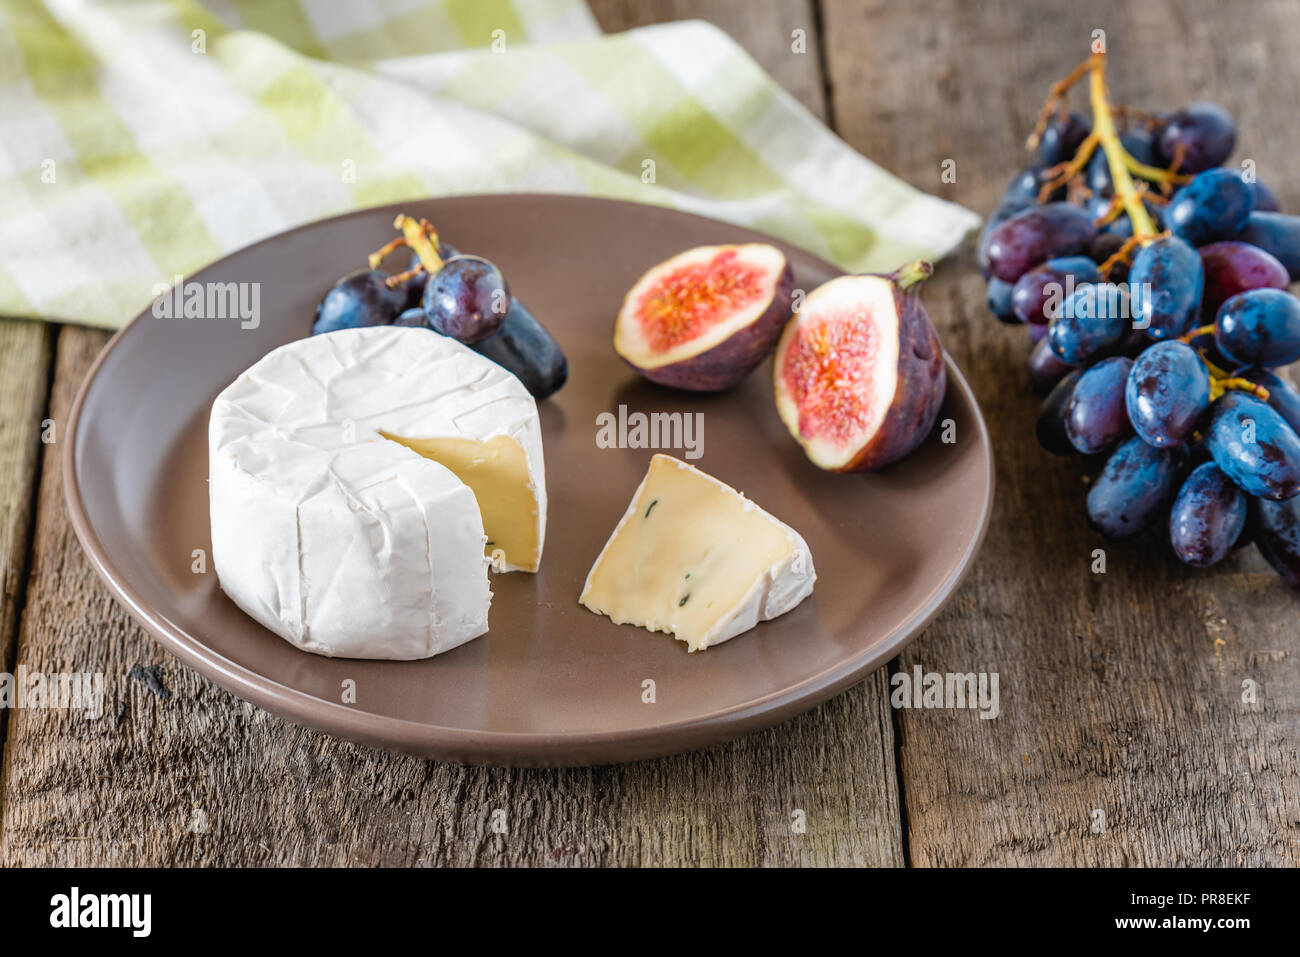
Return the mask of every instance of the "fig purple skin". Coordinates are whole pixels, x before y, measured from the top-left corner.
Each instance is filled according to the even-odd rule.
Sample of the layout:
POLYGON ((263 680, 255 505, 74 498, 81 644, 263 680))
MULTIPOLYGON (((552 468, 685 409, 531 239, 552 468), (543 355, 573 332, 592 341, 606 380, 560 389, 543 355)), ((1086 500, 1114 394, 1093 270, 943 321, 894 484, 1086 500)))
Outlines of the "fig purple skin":
POLYGON ((946 373, 941 342, 918 294, 918 284, 933 271, 929 263, 914 263, 889 276, 843 277, 831 283, 866 279, 889 283, 893 315, 872 317, 897 329, 898 353, 894 391, 879 427, 872 434, 860 437, 860 444, 850 457, 839 456, 836 460, 819 459, 808 445, 818 437, 801 435, 800 411, 785 381, 785 355, 802 316, 815 314, 817 303, 810 295, 799 315, 789 324, 777 351, 774 378, 778 409, 788 428, 820 468, 843 473, 880 469, 912 453, 930 435, 946 393, 946 373))
MULTIPOLYGON (((618 336, 616 332, 616 352, 645 378, 657 384, 690 391, 713 392, 730 389, 741 381, 770 355, 790 315, 795 283, 792 267, 785 261, 768 303, 758 317, 710 348, 670 363, 649 367, 640 364, 618 347, 618 336)), ((625 303, 624 312, 630 307, 625 303)))
POLYGON ((1086 253, 1098 230, 1088 212, 1081 207, 1067 202, 1056 202, 1028 208, 1006 220, 989 235, 985 251, 987 271, 1003 281, 1014 283, 1027 271, 1049 259, 1086 253))

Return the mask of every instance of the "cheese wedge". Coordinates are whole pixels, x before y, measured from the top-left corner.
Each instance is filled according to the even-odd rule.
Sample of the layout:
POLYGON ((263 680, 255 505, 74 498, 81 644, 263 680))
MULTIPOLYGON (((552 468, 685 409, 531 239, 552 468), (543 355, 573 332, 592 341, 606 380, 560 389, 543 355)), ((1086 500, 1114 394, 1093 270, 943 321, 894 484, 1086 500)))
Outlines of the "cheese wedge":
POLYGON ((214 402, 209 423, 210 510, 214 567, 223 590, 249 615, 302 650, 329 656, 409 660, 439 654, 488 631, 489 569, 536 571, 545 539, 546 495, 540 426, 534 399, 512 374, 452 339, 418 328, 374 327, 339 331, 292 342, 268 354, 227 387, 214 402))
POLYGON ((758 622, 785 614, 811 594, 816 577, 809 549, 799 534, 720 481, 671 456, 657 454, 625 513, 590 570, 579 601, 593 612, 609 616, 614 622, 670 633, 697 652, 751 630, 758 622))

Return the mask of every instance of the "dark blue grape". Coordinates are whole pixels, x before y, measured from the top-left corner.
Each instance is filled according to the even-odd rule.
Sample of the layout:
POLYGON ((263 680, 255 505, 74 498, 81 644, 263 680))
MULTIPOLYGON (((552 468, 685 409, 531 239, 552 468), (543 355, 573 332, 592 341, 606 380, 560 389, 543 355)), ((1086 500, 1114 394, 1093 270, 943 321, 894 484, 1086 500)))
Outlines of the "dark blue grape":
POLYGON ((1191 434, 1198 418, 1210 404, 1210 379, 1206 366, 1190 346, 1178 341, 1164 341, 1151 346, 1141 353, 1133 365, 1126 384, 1125 399, 1128 416, 1139 436, 1154 447, 1180 446, 1191 434))
POLYGON ((1300 435, 1300 394, 1295 387, 1267 369, 1250 369, 1238 373, 1250 381, 1265 388, 1269 394, 1267 403, 1300 435))
POLYGON ((1260 553, 1279 575, 1291 586, 1300 588, 1300 497, 1281 502, 1257 499, 1251 501, 1251 530, 1256 546, 1260 553))
POLYGON ((422 306, 416 306, 404 310, 394 321, 393 325, 405 327, 432 328, 428 323, 428 317, 422 306))
POLYGON ((1217 464, 1239 486, 1251 495, 1274 500, 1287 500, 1300 491, 1300 440, 1296 433, 1276 411, 1261 400, 1238 391, 1230 391, 1218 399, 1212 407, 1205 437, 1206 445, 1217 464))
POLYGON ((1154 339, 1173 338, 1182 335, 1198 313, 1203 292, 1204 273, 1197 250, 1177 237, 1164 237, 1145 246, 1135 255, 1128 279, 1136 327, 1145 329, 1154 339))
POLYGON ((1176 555, 1187 564, 1200 567, 1212 565, 1223 559, 1239 540, 1247 520, 1247 496, 1211 461, 1198 466, 1183 483, 1175 498, 1170 517, 1170 540, 1176 555))
MULTIPOLYGON (((1118 252, 1125 242, 1125 238, 1115 233, 1109 232, 1103 232, 1098 234, 1090 244, 1087 255, 1098 264, 1105 262, 1118 252)), ((1129 265, 1123 261, 1118 261, 1112 265, 1109 273, 1106 278, 1112 282, 1119 283, 1127 281, 1129 270, 1129 265)))
POLYGON ((1043 396, 1047 395, 1074 367, 1062 361, 1051 350, 1049 342, 1045 339, 1036 343, 1031 351, 1028 362, 1030 385, 1036 393, 1043 396))
POLYGON ((1095 262, 1085 256, 1056 257, 1028 271, 1017 280, 1013 287, 1012 306, 1016 317, 1020 322, 1046 324, 1067 295, 1082 285, 1101 281, 1101 275, 1095 262))
POLYGON ((1199 174, 1175 194, 1165 213, 1165 222, 1173 233, 1193 245, 1202 245, 1212 240, 1238 231, 1245 223, 1254 207, 1254 193, 1252 187, 1243 181, 1241 172, 1235 169, 1215 168, 1199 174))
POLYGON ((568 366, 565 355, 558 343, 523 304, 517 298, 512 300, 509 313, 496 334, 469 347, 497 363, 516 376, 536 399, 545 399, 563 386, 567 379, 568 366))
MULTIPOLYGON (((1034 166, 1023 170, 1014 177, 1005 190, 1002 199, 1002 206, 1019 202, 1026 205, 1037 203, 1039 194, 1044 183, 1044 166, 1034 166)), ((1066 191, 1063 186, 1050 193, 1046 201, 1053 201, 1065 198, 1066 191)))
POLYGON ((1052 350, 1062 361, 1074 365, 1081 365, 1100 357, 1120 343, 1129 328, 1129 310, 1126 298, 1119 287, 1108 283, 1098 283, 1081 287, 1065 299, 1049 326, 1048 337, 1052 350))
POLYGON ((986 302, 991 313, 1002 322, 1010 324, 1019 324, 1020 320, 1015 315, 1012 302, 1013 285, 996 278, 990 278, 987 283, 986 294, 986 302))
POLYGON ((989 234, 982 264, 989 274, 1008 282, 1014 282, 1031 268, 1051 258, 1084 253, 1098 230, 1084 208, 1065 202, 1056 202, 1026 208, 1000 224, 989 234))
POLYGON ((1044 166, 1051 167, 1073 158, 1079 147, 1091 132, 1091 122, 1077 111, 1071 111, 1064 116, 1057 114, 1049 121, 1040 140, 1039 157, 1044 166))
POLYGON ((1177 153, 1179 146, 1183 147, 1183 159, 1179 168, 1180 172, 1195 173, 1221 165, 1230 156, 1235 145, 1236 128, 1231 115, 1217 103, 1197 102, 1169 117, 1159 139, 1159 146, 1164 162, 1171 162, 1177 153))
POLYGON ((1215 342, 1224 354, 1242 364, 1272 368, 1289 364, 1300 358, 1300 300, 1286 291, 1273 288, 1258 288, 1237 294, 1222 304, 1215 321, 1215 342))
POLYGON ((1087 509, 1090 523, 1107 538, 1120 539, 1131 537, 1156 519, 1171 495, 1182 466, 1183 456, 1181 449, 1157 449, 1135 435, 1117 447, 1107 461, 1101 475, 1093 482, 1087 496, 1087 509))
POLYGON ((1300 274, 1300 217, 1281 213, 1256 211, 1249 216, 1244 226, 1229 238, 1254 245, 1268 252, 1281 262, 1292 278, 1300 274))
POLYGON ((1074 389, 1065 415, 1067 435, 1074 448, 1084 454, 1098 454, 1113 446, 1132 431, 1125 407, 1125 385, 1133 361, 1125 357, 1113 357, 1101 361, 1087 369, 1080 378, 1074 389))
POLYGON ((1051 391, 1042 404, 1036 424, 1036 436, 1041 446, 1050 453, 1063 456, 1077 454, 1067 434, 1065 416, 1075 385, 1082 376, 1083 370, 1074 370, 1061 379, 1051 391))
POLYGON ((387 275, 380 270, 360 270, 341 279, 329 290, 317 308, 311 334, 316 335, 344 329, 391 324, 405 304, 406 290, 389 288, 385 282, 387 275))
POLYGON ((480 342, 498 332, 510 308, 511 300, 508 286, 497 267, 487 260, 472 256, 458 256, 445 261, 438 273, 430 278, 425 290, 423 304, 430 325, 434 330, 464 343, 480 342))
POLYGON ((1276 196, 1270 188, 1260 180, 1256 179, 1250 184, 1254 195, 1254 211, 1271 212, 1280 212, 1280 204, 1276 196))

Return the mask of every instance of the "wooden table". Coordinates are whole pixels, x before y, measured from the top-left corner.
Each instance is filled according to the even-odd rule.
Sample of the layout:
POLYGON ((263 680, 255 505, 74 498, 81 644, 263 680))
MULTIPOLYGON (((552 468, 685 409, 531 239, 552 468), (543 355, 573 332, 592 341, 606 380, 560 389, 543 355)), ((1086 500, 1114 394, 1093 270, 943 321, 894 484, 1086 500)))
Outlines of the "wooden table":
MULTIPOLYGON (((60 427, 104 333, 16 320, 0 320, 0 670, 102 670, 107 676, 108 717, 94 722, 67 711, 16 710, 5 716, 0 801, 0 864, 165 865, 522 864, 1251 865, 1300 863, 1300 657, 1296 656, 1299 601, 1251 549, 1207 573, 1181 567, 1159 540, 1106 546, 1085 525, 1081 466, 1042 453, 1031 435, 1037 404, 1023 380, 1028 338, 989 317, 969 243, 931 282, 926 300, 946 345, 977 391, 995 443, 998 490, 992 525, 976 568, 944 613, 888 668, 808 714, 712 751, 620 767, 545 771, 473 769, 384 754, 290 725, 241 701, 176 663, 126 617, 92 573, 68 524, 59 481, 60 427), (1003 714, 990 722, 969 711, 891 710, 889 674, 918 664, 931 671, 998 671, 1003 714), (1107 573, 1090 571, 1095 547, 1106 547, 1107 573), (506 810, 508 833, 493 833, 493 811, 506 810), (160 666, 161 683, 142 680, 149 665, 160 666)), ((1226 103, 1242 125, 1238 156, 1253 158, 1288 210, 1300 210, 1300 64, 1291 53, 1300 32, 1290 3, 1251 4, 1249 12, 1213 2, 1132 4, 822 1, 593 0, 608 31, 697 15, 720 24, 798 98, 858 150, 919 187, 987 213, 1024 155, 1021 146, 1048 85, 1084 57, 1093 28, 1108 30, 1115 98, 1162 110, 1204 97, 1226 103), (807 53, 792 52, 791 31, 806 30, 807 53), (956 160, 956 183, 940 182, 944 160, 956 160)))

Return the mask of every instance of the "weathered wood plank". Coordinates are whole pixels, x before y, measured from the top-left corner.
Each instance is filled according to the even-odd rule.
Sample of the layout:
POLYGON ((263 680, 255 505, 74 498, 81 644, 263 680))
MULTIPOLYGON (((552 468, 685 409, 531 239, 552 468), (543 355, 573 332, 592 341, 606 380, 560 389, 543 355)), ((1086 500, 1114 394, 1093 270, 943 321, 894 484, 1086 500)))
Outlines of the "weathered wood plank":
MULTIPOLYGON (((45 324, 15 319, 0 319, 0 674, 11 671, 19 616, 26 595, 27 567, 43 421, 48 394, 54 330, 45 324)), ((7 714, 0 710, 0 750, 5 738, 7 714)))
POLYGON ((722 28, 746 49, 782 86, 816 115, 826 118, 825 87, 819 57, 817 24, 813 0, 778 0, 757 5, 749 0, 590 0, 590 6, 605 32, 616 32, 660 22, 690 19, 704 20, 722 28), (799 53, 795 51, 795 30, 804 31, 799 53))
MULTIPOLYGON (((914 864, 1293 865, 1300 859, 1300 734, 1300 684, 1296 624, 1299 601, 1250 549, 1209 572, 1183 568, 1157 532, 1134 544, 1107 544, 1088 528, 1083 513, 1085 467, 1042 453, 1032 435, 1037 406, 1022 378, 1028 337, 995 323, 983 306, 983 288, 970 248, 937 274, 925 297, 948 348, 971 379, 988 419, 997 457, 997 503, 986 545, 964 593, 898 661, 899 669, 1000 673, 1002 717, 985 722, 969 712, 898 711, 909 852, 914 864), (1092 574, 1092 551, 1104 547, 1108 572, 1092 574), (1243 681, 1258 683, 1258 704, 1243 703, 1243 681)), ((1290 6, 1253 4, 1248 18, 1215 3, 1088 5, 1056 0, 1027 15, 1023 4, 939 2, 919 5, 826 0, 823 11, 833 108, 841 135, 870 157, 917 185, 987 213, 1025 156, 1022 145, 1048 86, 1086 56, 1093 28, 1108 30, 1113 94, 1137 106, 1168 110, 1202 97, 1226 103, 1242 123, 1238 157, 1253 157, 1288 209, 1300 209, 1300 129, 1283 123, 1300 91, 1300 71, 1289 52, 1300 34, 1290 6), (957 161, 957 183, 940 183, 941 162, 957 161)))
MULTIPOLYGON (((95 723, 65 712, 29 711, 15 714, 4 796, 8 808, 0 833, 0 864, 750 864, 900 864, 902 856, 891 721, 885 700, 884 672, 808 715, 710 752, 613 768, 543 771, 469 769, 375 752, 289 725, 240 701, 175 663, 124 616, 92 574, 66 520, 53 447, 41 483, 31 594, 20 632, 19 659, 30 668, 85 668, 106 673, 109 717, 95 723), (143 669, 156 665, 169 696, 151 689, 143 669), (503 811, 507 834, 492 831, 495 811, 503 811), (800 810, 807 827, 801 834, 792 825, 800 810)), ((55 417, 65 415, 75 389, 103 341, 102 334, 67 328, 61 336, 53 404, 55 417)), ((785 39, 779 45, 765 36, 772 18, 734 4, 717 13, 752 51, 790 50, 785 20, 769 27, 785 39)), ((598 11, 607 29, 689 12, 683 3, 642 3, 619 12, 607 3, 598 11)), ((808 55, 792 61, 808 72, 806 96, 821 90, 814 38, 808 55)), ((788 4, 804 12, 804 29, 814 26, 806 4, 788 4)), ((793 69, 784 62, 768 66, 779 73, 793 69)))

